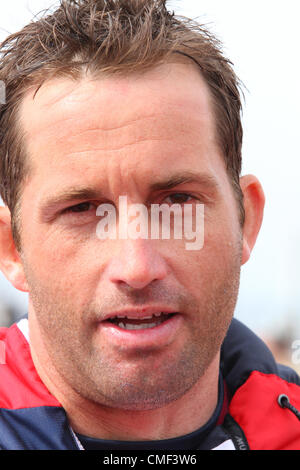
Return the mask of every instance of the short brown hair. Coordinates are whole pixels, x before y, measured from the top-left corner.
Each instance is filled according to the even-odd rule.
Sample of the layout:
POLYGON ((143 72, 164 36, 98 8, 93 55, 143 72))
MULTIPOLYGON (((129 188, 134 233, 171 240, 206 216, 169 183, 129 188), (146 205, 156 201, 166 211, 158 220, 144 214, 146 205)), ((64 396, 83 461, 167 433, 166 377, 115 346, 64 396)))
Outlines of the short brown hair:
POLYGON ((70 76, 75 79, 80 77, 85 70, 95 75, 100 72, 109 74, 120 73, 125 75, 138 71, 146 70, 168 59, 175 52, 190 58, 198 65, 211 93, 213 99, 218 143, 225 159, 226 167, 236 195, 240 210, 240 218, 242 225, 244 220, 243 198, 239 183, 241 168, 241 155, 242 139, 240 83, 233 70, 231 62, 223 56, 220 42, 203 26, 187 18, 177 17, 166 8, 166 0, 61 0, 60 4, 54 12, 46 10, 41 17, 32 21, 20 31, 9 36, 0 46, 0 78, 6 85, 6 103, 0 107, 0 195, 11 211, 13 233, 16 245, 20 249, 19 231, 17 225, 18 204, 20 200, 22 184, 29 173, 29 169, 26 164, 24 139, 18 118, 19 107, 26 92, 34 87, 39 88, 43 82, 55 76, 70 76))

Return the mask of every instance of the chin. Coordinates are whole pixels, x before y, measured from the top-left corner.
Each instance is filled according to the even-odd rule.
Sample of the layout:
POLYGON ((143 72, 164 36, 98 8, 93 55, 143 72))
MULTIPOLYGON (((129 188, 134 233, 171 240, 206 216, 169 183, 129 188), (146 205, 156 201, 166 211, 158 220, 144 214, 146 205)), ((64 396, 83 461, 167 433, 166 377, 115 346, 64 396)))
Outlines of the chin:
POLYGON ((162 408, 179 399, 182 395, 177 394, 156 393, 155 396, 152 393, 150 397, 149 396, 137 397, 131 397, 126 400, 124 396, 120 399, 114 399, 110 404, 111 407, 122 410, 127 411, 149 411, 158 409, 162 408))

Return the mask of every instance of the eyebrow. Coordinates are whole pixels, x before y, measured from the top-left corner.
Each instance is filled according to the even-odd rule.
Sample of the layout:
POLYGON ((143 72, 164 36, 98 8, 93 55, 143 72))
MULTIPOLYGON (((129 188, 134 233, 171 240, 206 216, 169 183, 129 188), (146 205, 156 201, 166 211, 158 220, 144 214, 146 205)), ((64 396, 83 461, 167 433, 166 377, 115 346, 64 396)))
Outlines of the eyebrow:
MULTIPOLYGON (((107 199, 101 191, 100 189, 95 189, 92 187, 71 187, 55 195, 47 197, 41 202, 40 207, 39 214, 42 219, 47 219, 53 210, 62 205, 73 202, 78 201, 96 199, 107 199)), ((172 189, 177 186, 189 183, 195 183, 212 192, 218 190, 219 185, 214 176, 203 173, 199 173, 188 171, 177 173, 163 180, 150 184, 149 190, 153 192, 155 191, 172 189)))
POLYGON ((176 174, 164 180, 151 184, 149 188, 153 191, 158 190, 171 189, 177 186, 188 183, 196 183, 205 188, 209 190, 214 191, 218 190, 219 185, 217 181, 214 176, 204 173, 199 173, 188 171, 187 171, 176 174))
POLYGON ((39 210, 39 215, 41 219, 46 220, 51 217, 51 213, 58 207, 73 202, 91 199, 98 199, 104 196, 100 191, 93 188, 86 187, 82 188, 75 187, 71 187, 64 190, 60 193, 47 197, 41 202, 39 210))

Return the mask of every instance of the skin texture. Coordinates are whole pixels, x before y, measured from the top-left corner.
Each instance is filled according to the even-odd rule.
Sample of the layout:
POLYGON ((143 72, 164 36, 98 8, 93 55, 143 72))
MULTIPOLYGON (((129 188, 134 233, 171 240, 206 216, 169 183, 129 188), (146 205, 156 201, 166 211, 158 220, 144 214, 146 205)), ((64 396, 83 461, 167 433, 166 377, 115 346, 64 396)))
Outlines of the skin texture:
POLYGON ((79 82, 61 78, 44 84, 33 100, 34 90, 26 96, 22 104, 20 118, 25 131, 31 174, 23 189, 21 205, 21 253, 17 253, 11 236, 9 210, 1 207, 1 269, 16 288, 29 292, 29 320, 32 356, 38 372, 51 392, 61 401, 75 430, 91 436, 115 439, 156 439, 175 437, 196 429, 208 420, 216 406, 217 398, 220 348, 233 314, 238 292, 241 265, 248 260, 261 224, 264 200, 259 182, 252 176, 242 177, 241 184, 245 199, 246 220, 243 230, 239 224, 239 212, 220 149, 216 145, 214 118, 208 90, 196 66, 187 61, 162 65, 142 75, 126 77, 84 77, 79 82), (187 203, 195 205, 198 201, 205 205, 205 235, 203 249, 196 251, 185 250, 185 240, 99 240, 96 236, 96 209, 99 204, 108 202, 118 207, 118 197, 126 194, 129 204, 173 203, 172 194, 189 193, 187 203), (179 313, 179 323, 166 342, 135 346, 115 342, 101 327, 101 322, 109 313, 134 306, 168 308, 179 313), (205 181, 186 182, 169 189, 154 189, 150 186, 188 171, 206 177, 205 181), (63 202, 52 202, 57 196, 70 189, 90 188, 95 195, 63 202), (76 210, 64 211, 77 204, 76 210))

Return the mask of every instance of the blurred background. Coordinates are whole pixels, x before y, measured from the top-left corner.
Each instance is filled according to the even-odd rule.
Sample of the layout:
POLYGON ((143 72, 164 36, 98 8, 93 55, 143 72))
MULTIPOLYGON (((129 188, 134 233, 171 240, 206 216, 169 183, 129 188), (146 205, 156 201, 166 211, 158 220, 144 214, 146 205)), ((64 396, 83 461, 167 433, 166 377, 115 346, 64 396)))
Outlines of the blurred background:
MULTIPOLYGON (((188 16, 207 26, 223 42, 224 52, 232 61, 236 72, 244 85, 245 100, 243 116, 244 134, 243 159, 243 174, 251 173, 256 175, 262 183, 266 198, 264 222, 250 260, 242 268, 240 292, 235 315, 266 341, 281 362, 290 363, 293 351, 292 342, 300 338, 300 219, 299 215, 300 189, 300 148, 299 144, 300 104, 299 78, 300 66, 299 48, 300 44, 300 30, 298 26, 300 9, 299 0, 242 0, 170 0, 167 5, 178 15, 188 16)), ((51 0, 12 0, 0 4, 0 40, 21 28, 43 9, 55 6, 58 2, 51 0)), ((16 291, 0 272, 0 326, 9 325, 27 312, 27 294, 16 291)), ((292 364, 299 370, 300 364, 292 364)))

